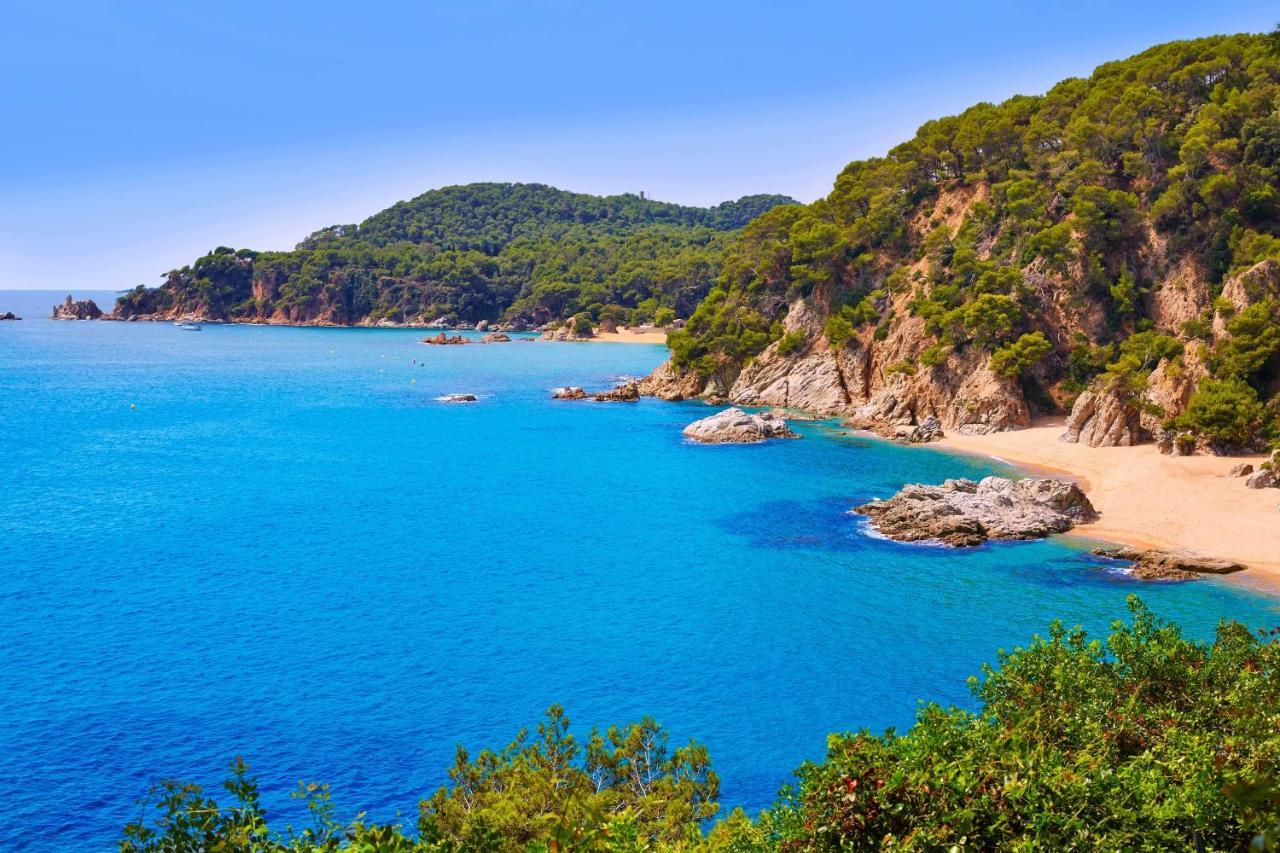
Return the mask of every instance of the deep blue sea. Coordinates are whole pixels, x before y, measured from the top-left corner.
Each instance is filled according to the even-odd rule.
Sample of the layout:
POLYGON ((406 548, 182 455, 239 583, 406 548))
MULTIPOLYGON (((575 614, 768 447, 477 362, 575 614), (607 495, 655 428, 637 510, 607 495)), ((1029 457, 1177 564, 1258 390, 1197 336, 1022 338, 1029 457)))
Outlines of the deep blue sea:
POLYGON ((679 740, 707 743, 728 805, 766 806, 800 761, 821 758, 828 731, 909 725, 920 699, 969 704, 966 676, 1058 618, 1104 632, 1133 592, 1201 637, 1225 616, 1257 626, 1280 625, 1277 601, 1220 581, 1149 586, 1104 569, 1068 542, 1014 543, 960 552, 872 539, 848 508, 910 482, 986 474, 998 466, 843 434, 829 422, 798 426, 805 438, 756 446, 690 446, 679 430, 710 410, 699 403, 600 404, 549 400, 549 388, 569 383, 600 389, 661 362, 661 346, 529 343, 426 348, 415 331, 207 326, 197 334, 170 325, 44 321, 59 293, 0 293, 0 311, 12 308, 27 319, 0 325, 0 806, 0 849, 107 850, 154 781, 175 776, 214 785, 233 756, 244 755, 258 775, 278 827, 299 815, 288 795, 299 779, 331 782, 341 815, 415 821, 417 800, 443 782, 456 745, 500 747, 553 703, 565 705, 578 731, 653 714, 679 740), (459 391, 480 395, 475 405, 444 404, 434 398, 459 391))

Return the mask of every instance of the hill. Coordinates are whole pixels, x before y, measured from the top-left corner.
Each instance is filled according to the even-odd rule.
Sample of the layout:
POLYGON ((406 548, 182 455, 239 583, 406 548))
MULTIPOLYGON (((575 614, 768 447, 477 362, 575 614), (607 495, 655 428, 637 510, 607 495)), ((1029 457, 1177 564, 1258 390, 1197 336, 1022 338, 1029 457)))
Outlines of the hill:
POLYGON ((1072 411, 1070 438, 1096 444, 1128 444, 1155 439, 1167 447, 1231 449, 1265 440, 1275 432, 1280 383, 1280 113, 1280 62, 1266 36, 1235 35, 1169 43, 1100 67, 1087 79, 1066 79, 1041 96, 1018 96, 927 123, 885 156, 851 163, 837 177, 832 194, 810 205, 777 208, 754 220, 729 250, 718 284, 671 343, 674 357, 645 384, 649 391, 668 398, 696 396, 841 414, 884 432, 900 431, 935 415, 948 430, 983 432, 1025 427, 1033 414, 1072 411))
POLYGON ((115 314, 122 319, 194 315, 211 319, 313 324, 474 322, 500 319, 536 325, 586 312, 595 320, 648 321, 663 307, 687 315, 715 282, 723 253, 734 232, 775 205, 796 203, 785 196, 755 195, 709 208, 688 207, 625 195, 602 197, 567 192, 538 184, 482 183, 436 189, 387 209, 356 225, 336 225, 316 231, 286 253, 219 248, 188 266, 171 271, 157 289, 140 286, 119 299, 115 314))

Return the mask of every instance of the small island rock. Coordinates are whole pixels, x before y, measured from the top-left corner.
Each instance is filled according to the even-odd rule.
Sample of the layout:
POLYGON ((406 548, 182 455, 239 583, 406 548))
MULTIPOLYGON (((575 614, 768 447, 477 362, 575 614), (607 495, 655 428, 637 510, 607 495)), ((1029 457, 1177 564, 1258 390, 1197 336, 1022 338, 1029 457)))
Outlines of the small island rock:
POLYGON ((570 386, 553 389, 552 395, 553 399, 585 399, 587 395, 583 388, 575 386, 570 386))
POLYGON ((450 337, 447 333, 442 331, 438 335, 422 339, 422 343, 430 345, 450 345, 465 344, 469 343, 469 339, 461 335, 457 335, 450 337))
POLYGON ((5 321, 7 320, 12 321, 21 320, 21 317, 16 316, 12 311, 6 311, 0 315, 0 321, 5 321))
POLYGON ((97 319, 102 317, 104 313, 92 299, 82 300, 74 300, 69 293, 62 304, 53 306, 52 319, 65 320, 76 320, 97 319))
POLYGON ((908 485, 891 498, 858 506, 853 512, 869 516, 875 529, 889 538, 904 542, 935 541, 958 547, 978 545, 989 539, 1025 539, 1040 538, 1071 529, 1076 523, 1093 520, 1098 515, 1083 491, 1075 483, 1053 479, 1030 478, 1018 480, 991 476, 977 482, 965 479, 946 480, 940 486, 908 485))
POLYGON ((705 443, 755 443, 774 438, 798 438, 799 436, 788 428, 786 420, 769 411, 756 414, 749 414, 738 408, 730 408, 711 416, 694 422, 684 428, 683 435, 695 441, 705 443))
POLYGON ((510 342, 511 340, 510 336, 501 332, 491 332, 483 335, 479 340, 480 343, 486 344, 493 343, 510 342))
POLYGON ((638 384, 634 381, 624 383, 609 391, 593 395, 593 400, 601 402, 638 402, 641 396, 638 384))
POLYGON ((442 402, 451 403, 476 402, 477 398, 476 395, 467 393, 461 394, 449 394, 438 399, 442 402))

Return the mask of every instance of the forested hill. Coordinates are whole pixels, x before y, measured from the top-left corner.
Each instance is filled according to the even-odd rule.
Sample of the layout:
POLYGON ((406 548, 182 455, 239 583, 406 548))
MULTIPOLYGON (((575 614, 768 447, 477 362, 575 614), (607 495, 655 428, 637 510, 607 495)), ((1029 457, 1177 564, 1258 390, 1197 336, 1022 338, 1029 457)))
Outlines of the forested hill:
POLYGON ((428 323, 441 318, 453 324, 502 319, 538 325, 586 312, 593 321, 647 322, 663 312, 688 315, 716 280, 725 248, 745 223, 779 205, 797 203, 786 196, 755 195, 709 208, 688 207, 625 195, 603 197, 567 192, 539 184, 480 183, 433 190, 389 208, 356 225, 336 225, 314 232, 288 253, 219 248, 188 266, 171 271, 158 289, 140 286, 119 299, 116 316, 160 319, 184 315, 270 322, 337 324, 389 322, 428 323))
POLYGON ((1042 96, 1018 96, 927 123, 885 156, 851 163, 837 177, 832 194, 810 205, 775 209, 752 222, 727 256, 722 279, 672 343, 674 362, 650 383, 659 395, 728 397, 736 402, 795 406, 851 415, 871 426, 900 428, 936 415, 947 428, 983 432, 1025 426, 1034 412, 1073 411, 1071 436, 1097 445, 1157 440, 1180 446, 1238 447, 1273 435, 1280 406, 1280 62, 1272 36, 1235 35, 1169 43, 1097 68, 1089 78, 1064 80, 1042 96))

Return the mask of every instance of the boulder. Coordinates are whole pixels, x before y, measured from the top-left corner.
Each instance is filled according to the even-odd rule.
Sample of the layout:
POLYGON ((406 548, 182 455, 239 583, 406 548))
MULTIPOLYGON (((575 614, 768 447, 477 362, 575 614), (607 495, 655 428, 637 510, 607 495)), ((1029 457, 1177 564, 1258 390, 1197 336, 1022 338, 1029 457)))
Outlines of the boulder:
POLYGON ((641 396, 638 384, 634 381, 624 383, 609 391, 593 395, 594 401, 607 402, 638 402, 641 396))
POLYGON ((558 328, 546 330, 539 336, 538 340, 543 341, 582 341, 589 340, 594 337, 594 333, 579 334, 574 329, 572 323, 566 323, 558 328))
POLYGON ((587 395, 582 387, 570 386, 553 389, 552 396, 553 399, 585 399, 587 395))
POLYGON ((1168 551, 1153 549, 1140 549, 1126 546, 1118 548, 1100 548, 1093 551, 1097 556, 1132 562, 1132 575, 1143 580, 1182 580, 1193 579, 1204 574, 1225 574, 1241 571, 1246 567, 1236 562, 1208 557, 1188 551, 1168 551))
POLYGON ((940 486, 908 485, 891 498, 855 507, 854 512, 870 517, 872 526, 881 534, 898 541, 933 541, 952 546, 975 546, 989 539, 1033 539, 1067 531, 1077 523, 1096 519, 1097 513, 1080 487, 1074 483, 1056 479, 1030 478, 1018 480, 991 476, 977 482, 965 479, 946 480, 940 486))
POLYGON ((1280 479, 1274 470, 1265 468, 1248 475, 1245 480, 1245 487, 1252 489, 1258 489, 1280 487, 1280 479))
POLYGON ((1228 472, 1226 476, 1232 478, 1244 477, 1254 473, 1254 465, 1247 463, 1240 463, 1231 468, 1228 472))
POLYGON ((93 300, 73 300, 72 295, 67 295, 63 303, 53 307, 52 319, 65 320, 76 320, 97 319, 102 317, 104 313, 93 300))
POLYGON ((907 441, 911 443, 926 443, 941 439, 944 435, 941 423, 938 417, 930 415, 919 424, 912 428, 906 437, 907 441))
POLYGON ((489 321, 485 320, 481 320, 475 324, 474 330, 478 332, 487 332, 490 326, 489 321))
POLYGON ((510 336, 501 332, 491 332, 482 336, 478 342, 486 344, 491 343, 510 342, 511 340, 510 336))
POLYGON ((1077 398, 1066 423, 1066 430, 1061 437, 1062 442, 1083 443, 1093 447, 1110 446, 1132 446, 1149 440, 1150 435, 1142 426, 1142 411, 1131 401, 1122 399, 1115 393, 1102 387, 1087 390, 1077 398))
POLYGON ((454 403, 475 402, 478 398, 473 394, 462 393, 464 394, 451 394, 438 398, 441 402, 454 403))
POLYGON ((11 311, 8 311, 0 314, 0 321, 5 321, 7 320, 12 321, 21 320, 21 318, 17 316, 11 311))
POLYGON ((799 438, 788 427, 786 421, 769 412, 750 414, 738 408, 730 408, 711 416, 694 422, 684 428, 683 434, 691 440, 702 443, 756 443, 775 438, 799 438))

